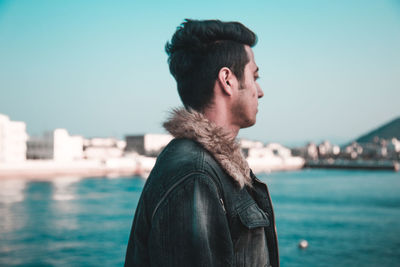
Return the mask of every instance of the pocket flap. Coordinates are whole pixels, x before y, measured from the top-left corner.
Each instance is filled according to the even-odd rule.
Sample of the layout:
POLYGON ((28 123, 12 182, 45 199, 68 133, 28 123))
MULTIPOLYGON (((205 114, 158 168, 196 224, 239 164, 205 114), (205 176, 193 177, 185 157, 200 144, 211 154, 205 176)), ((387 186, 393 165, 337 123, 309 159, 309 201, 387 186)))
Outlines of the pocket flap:
POLYGON ((246 207, 239 210, 238 209, 238 214, 241 222, 249 229, 253 229, 259 227, 266 227, 270 225, 270 223, 266 213, 259 208, 255 202, 253 202, 253 203, 246 207))

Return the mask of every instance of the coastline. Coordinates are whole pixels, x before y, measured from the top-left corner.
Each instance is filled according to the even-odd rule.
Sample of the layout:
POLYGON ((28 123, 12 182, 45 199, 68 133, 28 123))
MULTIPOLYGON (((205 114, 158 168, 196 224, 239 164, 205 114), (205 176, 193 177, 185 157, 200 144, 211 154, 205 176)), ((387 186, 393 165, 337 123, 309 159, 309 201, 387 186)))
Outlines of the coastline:
MULTIPOLYGON (((0 179, 24 179, 33 180, 50 179, 60 177, 67 177, 74 176, 83 178, 103 176, 109 177, 136 176, 146 179, 155 164, 156 157, 135 156, 137 157, 129 157, 115 158, 104 160, 81 160, 65 162, 59 162, 52 160, 28 160, 17 163, 0 163, 0 179)), ((300 158, 282 158, 274 157, 272 158, 247 158, 250 168, 257 174, 284 171, 293 171, 305 168, 336 169, 354 169, 377 170, 388 170, 399 171, 400 162, 386 161, 382 162, 368 161, 319 160, 312 160, 305 161, 300 158)))
POLYGON ((304 168, 311 168, 334 169, 352 169, 357 170, 355 169, 372 170, 384 170, 399 171, 400 167, 400 163, 396 161, 388 160, 353 160, 335 159, 337 160, 329 159, 322 159, 318 160, 309 160, 305 162, 304 168))
MULTIPOLYGON (((156 161, 156 157, 148 157, 137 155, 133 157, 114 158, 105 160, 80 160, 65 162, 59 162, 52 160, 28 160, 17 163, 0 163, 0 179, 17 179, 19 178, 32 180, 47 179, 66 176, 75 176, 84 178, 96 176, 118 177, 123 176, 139 176, 145 179, 147 178, 156 161)), ((279 157, 261 158, 256 159, 252 158, 248 159, 249 164, 255 173, 268 173, 276 171, 288 171, 302 169, 304 164, 303 160, 284 159, 279 157)))
POLYGON ((65 162, 58 162, 51 160, 28 160, 24 162, 14 163, 0 164, 0 179, 17 179, 19 178, 33 180, 46 178, 47 179, 64 176, 73 176, 82 177, 105 176, 112 177, 137 175, 146 178, 149 171, 148 170, 151 164, 148 159, 144 162, 133 158, 118 158, 104 161, 98 160, 85 160, 65 162))

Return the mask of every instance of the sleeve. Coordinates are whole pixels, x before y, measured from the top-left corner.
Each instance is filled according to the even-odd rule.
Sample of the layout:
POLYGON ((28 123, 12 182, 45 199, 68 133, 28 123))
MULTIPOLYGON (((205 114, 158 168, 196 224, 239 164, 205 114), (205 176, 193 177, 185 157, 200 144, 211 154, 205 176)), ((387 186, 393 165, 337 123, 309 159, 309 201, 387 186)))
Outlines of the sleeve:
POLYGON ((146 214, 146 208, 143 194, 142 194, 136 209, 134 220, 132 224, 131 231, 126 252, 125 261, 124 267, 128 267, 137 266, 135 267, 144 266, 149 266, 149 260, 147 248, 147 237, 149 230, 149 225, 146 214))
POLYGON ((149 249, 151 266, 172 266, 176 267, 185 266, 205 266, 209 267, 218 266, 231 266, 233 257, 233 247, 226 215, 219 198, 216 186, 209 176, 194 174, 183 182, 167 196, 160 204, 154 215, 149 237, 149 249))

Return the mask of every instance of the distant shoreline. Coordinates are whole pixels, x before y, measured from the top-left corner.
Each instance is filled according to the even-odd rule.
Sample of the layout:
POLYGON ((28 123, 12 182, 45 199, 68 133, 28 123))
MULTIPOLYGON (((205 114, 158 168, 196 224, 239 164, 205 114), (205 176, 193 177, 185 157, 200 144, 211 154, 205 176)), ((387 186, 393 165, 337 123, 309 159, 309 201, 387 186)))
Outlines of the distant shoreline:
POLYGON ((74 176, 82 178, 98 177, 100 176, 113 177, 136 176, 146 178, 139 174, 134 171, 113 171, 91 170, 83 171, 78 172, 72 171, 50 171, 32 172, 20 171, 0 172, 0 179, 27 179, 32 180, 49 179, 61 177, 67 177, 74 176))
MULTIPOLYGON (((138 176, 144 179, 147 178, 152 168, 152 163, 148 164, 144 164, 131 158, 121 158, 110 161, 88 160, 65 162, 57 162, 50 160, 30 160, 19 163, 14 163, 0 164, 0 179, 21 179, 34 180, 49 179, 61 177, 78 177, 82 178, 97 177, 101 176, 110 177, 138 176)), ((386 170, 399 171, 400 162, 388 161, 362 161, 340 160, 327 159, 325 160, 310 160, 306 162, 304 166, 300 167, 287 166, 284 169, 283 166, 272 168, 260 163, 256 164, 250 164, 250 166, 256 174, 272 172, 298 170, 306 168, 331 169, 386 170)))
POLYGON ((304 168, 310 168, 333 169, 352 169, 375 170, 386 170, 399 171, 400 167, 400 163, 396 161, 391 161, 387 160, 383 161, 363 160, 339 160, 328 159, 324 160, 310 160, 306 162, 304 168))
POLYGON ((17 163, 0 164, 0 179, 15 179, 19 178, 32 180, 65 176, 75 176, 80 177, 107 176, 111 177, 124 176, 130 176, 135 175, 144 177, 148 172, 144 169, 132 159, 124 159, 124 161, 120 160, 115 162, 106 162, 94 160, 63 162, 57 162, 49 160, 29 160, 25 162, 17 163))

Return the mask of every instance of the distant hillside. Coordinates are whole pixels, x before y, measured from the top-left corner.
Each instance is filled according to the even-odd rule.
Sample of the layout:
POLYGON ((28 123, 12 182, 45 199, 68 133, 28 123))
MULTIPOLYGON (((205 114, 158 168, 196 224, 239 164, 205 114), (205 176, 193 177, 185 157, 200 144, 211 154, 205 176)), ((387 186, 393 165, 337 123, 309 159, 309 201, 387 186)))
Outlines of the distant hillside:
POLYGON ((394 137, 396 137, 399 141, 400 139, 400 117, 399 117, 388 123, 364 135, 360 137, 356 140, 356 142, 361 143, 368 143, 373 142, 374 137, 378 136, 377 137, 385 139, 390 139, 394 137))

